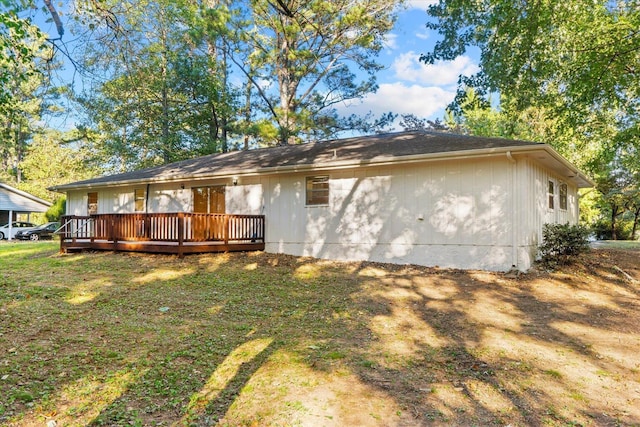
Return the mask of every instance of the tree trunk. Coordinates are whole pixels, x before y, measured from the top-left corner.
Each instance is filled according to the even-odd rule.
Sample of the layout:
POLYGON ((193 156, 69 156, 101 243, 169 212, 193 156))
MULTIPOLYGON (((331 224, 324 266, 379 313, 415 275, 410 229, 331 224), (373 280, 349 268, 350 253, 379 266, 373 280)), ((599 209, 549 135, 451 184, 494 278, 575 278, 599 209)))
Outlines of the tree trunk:
POLYGON ((244 141, 244 145, 243 149, 248 151, 249 147, 249 136, 247 132, 251 124, 251 83, 250 79, 247 79, 245 97, 245 120, 244 141))
MULTIPOLYGON (((227 115, 228 113, 228 109, 224 109, 222 114, 221 121, 222 135, 221 133, 222 152, 226 153, 229 149, 228 144, 228 119, 227 115)), ((223 87, 227 89, 228 81, 228 76, 227 61, 226 52, 223 48, 221 57, 222 59, 222 63, 223 87)), ((223 103, 227 101, 223 99, 223 103)))
MULTIPOLYGON (((162 115, 161 122, 162 130, 162 139, 163 147, 162 151, 163 155, 163 161, 166 163, 170 163, 172 159, 171 152, 172 152, 170 144, 169 125, 168 97, 166 83, 166 81, 163 81, 162 94, 162 115)), ((166 73, 166 70, 163 70, 163 73, 166 73)))
POLYGON ((162 148, 161 150, 164 163, 169 163, 173 160, 172 155, 172 148, 170 143, 169 116, 168 88, 167 84, 168 74, 168 63, 167 56, 168 52, 167 39, 166 41, 167 36, 164 32, 161 34, 163 46, 161 76, 162 81, 161 96, 161 128, 162 148))
POLYGON ((611 218, 611 230, 612 240, 617 240, 616 225, 617 225, 616 220, 616 219, 619 214, 619 209, 617 205, 612 205, 611 218))
MULTIPOLYGON (((278 34, 278 45, 280 48, 277 63, 277 71, 279 87, 281 115, 278 119, 280 130, 280 145, 286 145, 291 142, 291 138, 294 134, 295 121, 293 115, 294 106, 293 103, 297 87, 297 83, 293 75, 294 71, 292 67, 289 57, 295 48, 288 40, 286 34, 278 34)), ((286 28, 291 18, 281 15, 281 19, 285 21, 282 28, 286 28)))
MULTIPOLYGON (((228 86, 228 70, 226 49, 220 49, 216 44, 216 39, 207 37, 207 55, 211 58, 209 72, 214 79, 221 70, 222 72, 222 87, 226 90, 228 86)), ((228 130, 229 124, 228 109, 223 108, 217 109, 216 103, 212 102, 212 116, 210 120, 210 126, 209 135, 213 136, 213 125, 215 121, 215 140, 210 141, 212 144, 220 138, 220 148, 223 153, 229 151, 228 142, 228 130)), ((216 0, 209 0, 206 5, 212 9, 218 7, 220 2, 216 0)), ((217 97, 217 102, 228 102, 218 92, 217 97)))
POLYGON ((640 205, 638 206, 637 206, 634 212, 634 218, 631 236, 632 240, 636 240, 637 238, 637 227, 640 220, 640 205))

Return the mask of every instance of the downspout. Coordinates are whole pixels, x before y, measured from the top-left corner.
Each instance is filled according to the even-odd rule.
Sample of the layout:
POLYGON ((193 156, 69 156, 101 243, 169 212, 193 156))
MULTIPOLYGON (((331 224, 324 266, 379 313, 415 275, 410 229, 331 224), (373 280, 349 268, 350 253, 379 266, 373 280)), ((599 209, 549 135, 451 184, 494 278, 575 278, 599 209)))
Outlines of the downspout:
POLYGON ((146 186, 145 199, 145 214, 148 214, 149 212, 148 208, 149 202, 149 193, 150 185, 148 182, 146 186))
POLYGON ((512 268, 518 268, 517 237, 518 237, 517 228, 518 221, 517 220, 516 186, 517 180, 517 164, 516 160, 512 155, 511 151, 507 151, 506 156, 508 160, 512 165, 512 181, 511 204, 511 217, 512 229, 511 236, 512 268))

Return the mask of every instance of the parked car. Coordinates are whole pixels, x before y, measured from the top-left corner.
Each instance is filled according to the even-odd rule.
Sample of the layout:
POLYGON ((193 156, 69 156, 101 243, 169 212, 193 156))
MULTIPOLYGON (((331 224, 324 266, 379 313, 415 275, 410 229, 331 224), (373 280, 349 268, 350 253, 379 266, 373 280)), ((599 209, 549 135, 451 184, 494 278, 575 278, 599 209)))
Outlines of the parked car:
POLYGON ((21 230, 15 234, 15 239, 25 240, 29 240, 36 241, 42 239, 49 239, 53 238, 54 232, 60 227, 60 223, 56 222, 49 222, 42 225, 29 229, 25 229, 21 230))
MULTIPOLYGON (((14 238, 18 231, 36 227, 36 225, 28 222, 16 221, 11 224, 11 238, 14 238)), ((0 226, 0 240, 7 239, 9 238, 9 223, 0 226)))

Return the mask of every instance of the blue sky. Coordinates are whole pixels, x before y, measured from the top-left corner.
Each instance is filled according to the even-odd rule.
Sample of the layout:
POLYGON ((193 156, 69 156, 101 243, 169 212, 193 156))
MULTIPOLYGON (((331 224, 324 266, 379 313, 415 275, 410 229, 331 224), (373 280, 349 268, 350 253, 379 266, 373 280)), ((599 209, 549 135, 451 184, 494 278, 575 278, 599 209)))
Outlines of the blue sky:
POLYGON ((414 0, 408 2, 407 8, 401 12, 394 29, 388 37, 386 47, 380 54, 378 61, 386 67, 377 76, 379 87, 378 92, 368 95, 362 102, 354 101, 338 107, 340 112, 346 114, 365 114, 370 111, 376 116, 389 111, 400 114, 414 114, 418 117, 432 119, 443 117, 445 107, 454 99, 459 74, 470 75, 478 71, 478 60, 472 56, 462 56, 453 61, 442 61, 432 65, 426 65, 419 62, 420 54, 430 52, 438 37, 437 33, 427 29, 425 25, 429 18, 426 12, 428 5, 437 2, 433 0, 414 0))

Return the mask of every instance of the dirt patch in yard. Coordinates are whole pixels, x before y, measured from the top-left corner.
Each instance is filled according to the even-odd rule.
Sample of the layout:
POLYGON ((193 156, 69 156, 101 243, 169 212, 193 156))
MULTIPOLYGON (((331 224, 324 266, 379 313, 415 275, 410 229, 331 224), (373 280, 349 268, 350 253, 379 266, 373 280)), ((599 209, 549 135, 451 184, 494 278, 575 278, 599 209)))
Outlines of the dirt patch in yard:
POLYGON ((0 349, 0 424, 12 426, 44 425, 53 420, 57 426, 104 425, 338 426, 495 425, 640 425, 640 250, 597 249, 582 257, 577 263, 554 272, 536 270, 520 275, 369 263, 341 263, 261 253, 188 256, 184 259, 166 256, 105 253, 58 255, 51 244, 24 244, 19 253, 0 252, 0 349))

